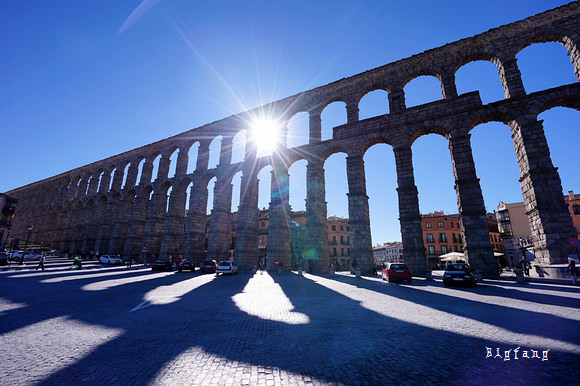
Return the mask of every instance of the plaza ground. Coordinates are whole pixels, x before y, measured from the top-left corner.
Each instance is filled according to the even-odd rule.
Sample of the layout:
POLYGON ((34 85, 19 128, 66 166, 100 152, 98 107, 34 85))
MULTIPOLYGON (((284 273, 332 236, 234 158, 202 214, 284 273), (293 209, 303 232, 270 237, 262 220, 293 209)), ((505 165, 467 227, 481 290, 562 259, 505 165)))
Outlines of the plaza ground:
POLYGON ((508 278, 480 283, 477 288, 445 288, 437 274, 431 282, 417 276, 410 285, 386 283, 378 277, 357 278, 349 274, 333 276, 290 273, 242 273, 232 276, 203 275, 199 273, 152 272, 144 267, 107 267, 94 262, 86 262, 82 271, 69 270, 70 260, 50 259, 45 271, 34 271, 35 262, 0 271, 0 357, 4 358, 0 371, 1 383, 13 385, 100 385, 104 384, 201 385, 273 385, 336 384, 340 385, 425 384, 573 384, 580 374, 580 287, 563 282, 532 281, 522 285, 508 278))

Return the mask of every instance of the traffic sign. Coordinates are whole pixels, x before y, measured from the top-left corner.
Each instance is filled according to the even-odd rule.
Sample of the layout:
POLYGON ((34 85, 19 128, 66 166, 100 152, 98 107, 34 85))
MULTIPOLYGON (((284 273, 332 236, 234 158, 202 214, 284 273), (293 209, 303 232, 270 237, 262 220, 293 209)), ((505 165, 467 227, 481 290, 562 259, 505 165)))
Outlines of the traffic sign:
POLYGON ((275 262, 274 262, 276 266, 279 266, 280 263, 279 260, 275 260, 275 262))
POLYGON ((145 247, 144 245, 142 248, 143 251, 146 251, 147 249, 146 245, 145 247))
POLYGON ((571 238, 569 241, 570 244, 575 247, 580 247, 580 239, 576 238, 571 238))

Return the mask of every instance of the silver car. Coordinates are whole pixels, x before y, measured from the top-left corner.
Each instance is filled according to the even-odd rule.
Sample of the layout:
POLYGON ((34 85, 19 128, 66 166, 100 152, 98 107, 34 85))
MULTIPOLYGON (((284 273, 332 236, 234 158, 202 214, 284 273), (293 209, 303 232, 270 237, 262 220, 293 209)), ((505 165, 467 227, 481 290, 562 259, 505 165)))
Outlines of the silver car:
POLYGON ((237 274, 238 270, 238 268, 237 264, 231 261, 220 261, 217 266, 216 273, 216 275, 220 274, 229 274, 234 275, 232 274, 237 274))

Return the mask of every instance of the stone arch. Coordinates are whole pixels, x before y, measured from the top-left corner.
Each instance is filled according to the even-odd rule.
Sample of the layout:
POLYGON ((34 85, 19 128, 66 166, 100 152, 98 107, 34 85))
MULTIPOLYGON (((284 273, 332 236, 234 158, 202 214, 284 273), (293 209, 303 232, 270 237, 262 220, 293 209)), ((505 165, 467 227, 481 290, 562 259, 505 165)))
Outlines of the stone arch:
POLYGON ((361 105, 364 109, 363 110, 364 114, 361 114, 366 118, 371 118, 377 116, 388 114, 390 113, 388 96, 389 92, 387 88, 383 86, 377 86, 365 89, 366 92, 358 98, 358 103, 359 115, 361 111, 361 105), (384 106, 383 104, 384 111, 378 106, 380 102, 380 97, 385 94, 384 106), (371 107, 370 113, 366 113, 369 103, 370 101, 371 107))

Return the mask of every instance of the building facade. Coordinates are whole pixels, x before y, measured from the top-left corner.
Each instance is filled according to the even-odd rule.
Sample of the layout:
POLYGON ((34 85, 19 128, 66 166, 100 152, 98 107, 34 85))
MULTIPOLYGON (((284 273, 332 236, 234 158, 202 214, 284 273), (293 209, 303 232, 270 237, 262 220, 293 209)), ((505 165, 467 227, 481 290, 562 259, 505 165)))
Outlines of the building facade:
MULTIPOLYGON (((429 267, 433 268, 440 263, 440 256, 452 252, 464 253, 463 239, 459 214, 446 214, 441 211, 434 211, 434 212, 422 215, 421 226, 426 249, 426 253, 429 267)), ((496 258, 505 253, 498 227, 497 219, 495 214, 488 213, 486 216, 490 244, 492 248, 490 255, 496 258)))
POLYGON ((375 266, 379 266, 384 263, 391 262, 403 262, 403 246, 402 242, 397 241, 395 242, 390 242, 373 248, 373 254, 375 266))
POLYGON ((328 246, 329 250, 330 264, 333 264, 336 270, 348 270, 351 268, 350 249, 350 231, 349 220, 341 217, 331 216, 327 219, 328 231, 328 246))
POLYGON ((16 212, 16 208, 18 200, 5 194, 1 193, 0 194, 0 250, 3 250, 6 246, 6 242, 8 237, 11 230, 11 225, 16 212))
MULTIPOLYGON (((532 233, 526 212, 526 206, 524 202, 510 203, 500 202, 497 207, 496 217, 498 225, 498 229, 504 245, 507 262, 510 266, 515 266, 524 254, 529 261, 535 261, 535 251, 532 233)), ((576 233, 576 238, 580 233, 580 195, 576 195, 573 191, 569 191, 567 195, 564 196, 564 200, 573 223, 576 233)))
POLYGON ((259 256, 258 229, 258 173, 267 166, 271 172, 267 260, 278 259, 289 269, 291 265, 289 183, 288 169, 297 161, 306 161, 306 231, 305 250, 316 272, 329 272, 329 255, 324 164, 335 153, 345 153, 347 157, 345 174, 348 182, 349 254, 364 274, 370 274, 373 262, 364 154, 372 146, 380 142, 392 146, 396 166, 399 218, 406 264, 417 274, 425 273, 427 263, 411 147, 420 136, 436 133, 449 142, 463 246, 471 265, 486 277, 498 277, 497 266, 492 253, 485 207, 471 148, 470 131, 477 125, 494 121, 502 122, 510 128, 520 174, 520 181, 536 257, 556 274, 572 249, 567 240, 577 234, 561 193, 562 188, 557 169, 553 166, 542 122, 537 116, 544 111, 559 106, 580 110, 580 82, 534 92, 526 92, 516 59, 518 52, 533 43, 558 42, 568 51, 576 78, 580 79, 580 5, 573 3, 358 74, 265 105, 7 192, 19 201, 19 210, 12 227, 15 237, 26 237, 28 225, 34 225, 33 242, 64 251, 92 251, 138 257, 144 248, 161 257, 180 254, 196 261, 203 259, 209 182, 215 178, 213 208, 207 244, 207 258, 227 257, 231 244, 232 179, 241 173, 241 196, 237 221, 235 258, 242 269, 250 269, 259 256), (463 65, 479 60, 489 61, 498 68, 497 82, 503 87, 505 99, 487 104, 483 103, 477 91, 458 95, 455 74, 463 65), (250 139, 252 118, 266 113, 281 124, 282 139, 271 156, 259 157, 247 139, 243 161, 231 162, 234 137, 250 139), (408 108, 405 99, 405 85, 424 74, 435 77, 441 84, 442 100, 408 108), (377 89, 389 93, 384 115, 360 120, 359 105, 364 96, 377 89), (288 123, 296 114, 308 114, 308 143, 293 147, 287 147, 288 123), (344 124, 333 128, 331 138, 322 138, 322 111, 334 102, 344 103, 344 124), (209 168, 210 143, 220 140, 219 165, 209 168), (173 161, 176 171, 168 174, 173 161), (157 173, 153 175, 155 161, 158 165, 157 173))

